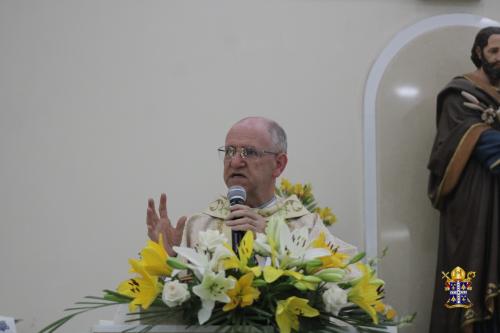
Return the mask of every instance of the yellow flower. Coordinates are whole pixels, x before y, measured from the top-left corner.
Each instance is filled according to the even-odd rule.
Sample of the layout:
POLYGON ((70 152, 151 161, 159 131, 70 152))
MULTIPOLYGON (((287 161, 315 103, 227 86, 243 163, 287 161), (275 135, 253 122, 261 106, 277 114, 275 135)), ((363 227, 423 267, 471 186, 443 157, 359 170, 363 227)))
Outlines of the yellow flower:
POLYGON ((224 269, 239 269, 243 273, 247 273, 251 271, 255 276, 259 277, 261 274, 261 270, 260 266, 250 267, 248 266, 248 262, 252 254, 253 250, 253 246, 254 240, 252 231, 248 230, 245 234, 239 245, 238 250, 239 257, 233 252, 231 246, 224 244, 224 245, 232 254, 230 258, 223 260, 224 269))
POLYGON ((281 192, 283 192, 287 194, 290 194, 292 191, 292 184, 287 179, 283 178, 282 177, 280 188, 281 192))
POLYGON ((336 218, 335 213, 334 215, 329 207, 322 208, 318 207, 315 210, 315 212, 319 215, 321 219, 326 225, 330 225, 336 222, 336 218))
POLYGON ((252 287, 252 283, 254 278, 253 272, 249 272, 241 277, 236 283, 234 288, 226 292, 226 293, 232 300, 223 307, 223 311, 228 311, 232 310, 238 306, 243 307, 251 305, 260 295, 260 291, 256 288, 252 287))
POLYGON ((322 261, 322 266, 318 270, 329 268, 342 268, 346 265, 346 261, 349 257, 348 255, 337 251, 337 249, 333 249, 325 240, 326 238, 324 232, 319 233, 321 234, 310 244, 314 248, 325 248, 330 250, 331 255, 318 258, 322 261))
POLYGON ((378 320, 376 308, 381 306, 379 304, 380 302, 379 287, 382 285, 381 280, 373 279, 374 275, 366 265, 359 263, 358 266, 364 275, 360 278, 356 283, 348 292, 348 300, 357 305, 369 314, 375 324, 378 324, 378 320))
POLYGON ((280 277, 283 275, 292 277, 296 279, 297 280, 302 280, 304 276, 300 273, 295 271, 289 270, 285 270, 280 268, 276 268, 271 266, 265 266, 263 271, 264 279, 267 283, 271 283, 275 281, 280 277))
POLYGON ((308 198, 312 197, 312 188, 311 184, 305 184, 303 188, 303 198, 306 199, 310 199, 308 198))
POLYGON ((397 315, 397 312, 389 305, 387 305, 381 302, 380 302, 376 304, 374 308, 375 308, 376 312, 380 313, 386 316, 386 318, 390 320, 394 319, 397 315))
POLYGON ((304 189, 300 182, 293 185, 293 193, 299 198, 303 197, 304 195, 304 189))
MULTIPOLYGON (((168 255, 164 247, 162 235, 160 233, 159 243, 154 242, 149 240, 146 247, 141 251, 141 259, 138 263, 143 266, 144 270, 150 275, 157 276, 170 276, 173 270, 167 263, 168 255)), ((132 267, 131 272, 139 273, 132 267)))
POLYGON ((142 265, 136 260, 130 259, 129 261, 133 268, 140 276, 140 277, 130 279, 123 282, 118 286, 117 291, 118 293, 134 298, 129 304, 129 308, 130 312, 134 312, 137 306, 141 306, 144 310, 148 309, 151 304, 162 290, 162 284, 158 282, 158 278, 147 273, 142 265))
POLYGON ((271 283, 275 281, 283 275, 290 276, 297 280, 301 280, 304 276, 300 273, 295 271, 282 269, 279 267, 273 267, 278 266, 277 262, 277 245, 274 239, 268 236, 268 241, 271 248, 271 266, 265 266, 263 270, 264 279, 267 283, 271 283))
POLYGON ((386 318, 390 320, 394 319, 397 315, 397 313, 393 308, 389 308, 386 313, 386 318))
POLYGON ((310 317, 314 317, 319 315, 319 311, 307 304, 309 300, 292 296, 285 300, 278 301, 275 318, 281 333, 290 333, 292 328, 298 332, 299 326, 299 321, 298 316, 310 317))

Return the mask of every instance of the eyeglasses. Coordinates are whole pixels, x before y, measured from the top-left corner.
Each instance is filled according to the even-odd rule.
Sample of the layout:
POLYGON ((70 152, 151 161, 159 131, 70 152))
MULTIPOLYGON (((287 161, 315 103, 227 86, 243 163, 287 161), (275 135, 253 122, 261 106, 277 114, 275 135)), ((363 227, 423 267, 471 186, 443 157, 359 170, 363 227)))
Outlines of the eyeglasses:
POLYGON ((252 147, 239 147, 239 148, 232 146, 223 146, 217 149, 221 160, 230 160, 239 152, 240 157, 243 159, 256 159, 261 157, 266 154, 277 155, 280 153, 263 150, 258 150, 252 147))

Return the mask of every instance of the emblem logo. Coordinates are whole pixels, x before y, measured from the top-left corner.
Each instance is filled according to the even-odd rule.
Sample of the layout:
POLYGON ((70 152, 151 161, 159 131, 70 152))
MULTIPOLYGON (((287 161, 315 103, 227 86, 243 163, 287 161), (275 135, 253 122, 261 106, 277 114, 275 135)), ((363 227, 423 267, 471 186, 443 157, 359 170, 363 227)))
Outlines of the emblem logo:
POLYGON ((2 320, 1 322, 0 320, 0 331, 5 332, 3 331, 9 330, 9 327, 6 322, 2 320))
POLYGON ((446 279, 445 284, 444 290, 448 293, 449 297, 447 301, 444 306, 448 308, 468 308, 472 307, 472 303, 468 297, 467 293, 472 290, 472 284, 471 280, 477 276, 475 272, 471 271, 466 274, 465 270, 458 266, 451 271, 451 279, 448 272, 442 272, 442 278, 446 279))

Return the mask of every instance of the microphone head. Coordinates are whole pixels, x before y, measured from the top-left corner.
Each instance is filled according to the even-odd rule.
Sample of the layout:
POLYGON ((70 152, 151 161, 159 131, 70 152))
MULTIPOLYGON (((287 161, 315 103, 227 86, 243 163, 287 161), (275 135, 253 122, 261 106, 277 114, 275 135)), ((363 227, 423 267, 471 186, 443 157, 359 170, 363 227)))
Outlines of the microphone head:
POLYGON ((237 186, 232 186, 228 189, 228 193, 227 195, 230 205, 232 206, 236 204, 243 204, 246 200, 246 190, 241 186, 239 186, 235 185, 237 186))

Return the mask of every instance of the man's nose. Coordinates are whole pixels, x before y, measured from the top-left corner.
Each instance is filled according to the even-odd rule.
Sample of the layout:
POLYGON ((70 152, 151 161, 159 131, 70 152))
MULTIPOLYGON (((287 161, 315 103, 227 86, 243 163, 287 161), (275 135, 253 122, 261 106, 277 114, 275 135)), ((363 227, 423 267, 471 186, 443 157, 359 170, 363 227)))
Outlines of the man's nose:
POLYGON ((246 165, 246 160, 243 158, 242 158, 240 153, 236 153, 230 160, 230 164, 231 166, 236 168, 240 168, 246 165))

